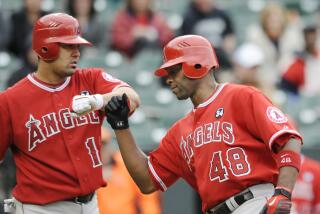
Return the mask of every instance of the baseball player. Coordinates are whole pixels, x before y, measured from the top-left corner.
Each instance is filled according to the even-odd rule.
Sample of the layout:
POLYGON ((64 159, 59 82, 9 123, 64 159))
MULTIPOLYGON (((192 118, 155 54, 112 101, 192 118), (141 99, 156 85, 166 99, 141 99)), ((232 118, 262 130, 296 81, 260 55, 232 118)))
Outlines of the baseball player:
POLYGON ((202 200, 203 213, 226 214, 289 213, 291 204, 291 194, 300 166, 300 153, 302 138, 289 122, 287 117, 276 107, 258 90, 248 86, 229 84, 219 84, 214 81, 213 71, 219 67, 214 50, 206 38, 194 35, 188 35, 175 38, 164 47, 164 64, 154 73, 158 76, 166 76, 166 82, 179 100, 190 99, 194 106, 191 112, 172 126, 162 140, 158 148, 147 157, 136 145, 130 131, 128 121, 129 108, 126 94, 113 97, 106 106, 107 120, 115 131, 120 150, 128 170, 142 192, 149 193, 159 189, 165 192, 178 178, 182 178, 198 192, 202 200))
POLYGON ((301 166, 299 174, 293 191, 292 198, 293 206, 292 210, 292 214, 320 214, 320 166, 319 162, 305 156, 302 156, 301 161, 301 166))
POLYGON ((107 74, 101 69, 95 68, 81 69, 77 67, 80 55, 79 45, 91 45, 88 41, 81 37, 78 21, 71 16, 61 13, 54 13, 42 17, 35 24, 33 31, 33 50, 37 53, 39 60, 37 70, 26 77, 12 87, 0 94, 0 160, 2 160, 6 151, 9 147, 12 149, 17 170, 16 174, 17 184, 13 190, 14 200, 7 201, 7 208, 14 207, 17 214, 43 213, 50 214, 59 213, 78 214, 99 214, 95 192, 97 188, 106 185, 102 177, 102 165, 100 156, 101 140, 101 125, 105 114, 101 111, 113 95, 127 93, 130 103, 130 111, 133 112, 140 102, 138 95, 129 85, 107 74))

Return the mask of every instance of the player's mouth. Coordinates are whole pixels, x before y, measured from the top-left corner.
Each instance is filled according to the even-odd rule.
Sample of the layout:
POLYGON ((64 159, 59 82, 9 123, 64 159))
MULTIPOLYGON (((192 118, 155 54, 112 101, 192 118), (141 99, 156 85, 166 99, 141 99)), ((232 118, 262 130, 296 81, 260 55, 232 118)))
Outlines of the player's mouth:
POLYGON ((174 93, 177 93, 178 88, 176 87, 171 87, 171 91, 174 93))
POLYGON ((77 61, 73 61, 70 63, 70 67, 74 69, 78 68, 77 67, 77 61))

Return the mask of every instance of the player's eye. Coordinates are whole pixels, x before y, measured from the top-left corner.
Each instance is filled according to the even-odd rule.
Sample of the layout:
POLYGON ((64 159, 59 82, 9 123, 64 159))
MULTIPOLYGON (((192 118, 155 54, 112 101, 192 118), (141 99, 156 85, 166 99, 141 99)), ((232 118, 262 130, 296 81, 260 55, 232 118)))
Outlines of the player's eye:
POLYGON ((65 49, 72 49, 79 48, 79 45, 77 44, 61 44, 61 47, 65 49))
POLYGON ((166 71, 170 74, 168 75, 174 75, 180 72, 182 68, 182 64, 181 63, 167 68, 166 67, 166 71))

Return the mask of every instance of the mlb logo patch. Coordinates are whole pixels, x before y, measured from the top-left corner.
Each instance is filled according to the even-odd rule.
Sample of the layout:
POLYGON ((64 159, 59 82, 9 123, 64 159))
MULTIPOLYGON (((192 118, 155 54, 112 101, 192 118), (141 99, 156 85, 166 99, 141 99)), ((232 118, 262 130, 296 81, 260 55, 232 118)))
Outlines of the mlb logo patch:
POLYGON ((224 109, 223 108, 219 108, 219 110, 218 108, 215 114, 215 116, 217 119, 222 117, 224 113, 224 109))
POLYGON ((82 91, 81 90, 80 95, 89 95, 91 94, 87 91, 82 91))

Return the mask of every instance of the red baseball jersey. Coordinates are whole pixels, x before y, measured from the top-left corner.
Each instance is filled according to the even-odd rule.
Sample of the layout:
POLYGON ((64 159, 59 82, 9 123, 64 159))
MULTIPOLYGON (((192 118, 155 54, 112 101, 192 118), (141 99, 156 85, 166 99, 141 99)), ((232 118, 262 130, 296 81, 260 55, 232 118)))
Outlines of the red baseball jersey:
POLYGON ((128 84, 116 79, 99 69, 79 69, 61 85, 55 88, 49 86, 37 79, 31 74, 4 92, 0 94, 0 160, 2 160, 7 149, 11 147, 16 165, 16 172, 17 184, 13 191, 13 197, 25 203, 44 204, 94 192, 97 188, 106 185, 102 178, 102 166, 100 155, 101 141, 100 137, 104 114, 99 110, 77 118, 71 117, 70 112, 70 106, 72 99, 75 95, 86 94, 107 93, 123 86, 128 87, 128 84))
POLYGON ((303 156, 302 160, 302 164, 300 170, 293 192, 292 196, 293 206, 292 208, 293 214, 320 214, 320 163, 313 160, 304 156, 303 156))
POLYGON ((156 150, 150 153, 149 162, 149 170, 157 187, 164 191, 180 177, 186 180, 199 194, 202 200, 202 206, 203 212, 250 186, 261 183, 276 183, 278 175, 278 169, 272 149, 275 144, 283 144, 289 138, 293 136, 301 139, 300 135, 288 121, 287 117, 266 98, 260 91, 248 86, 228 84, 219 84, 209 99, 195 108, 183 118, 174 124, 167 133, 156 150))

